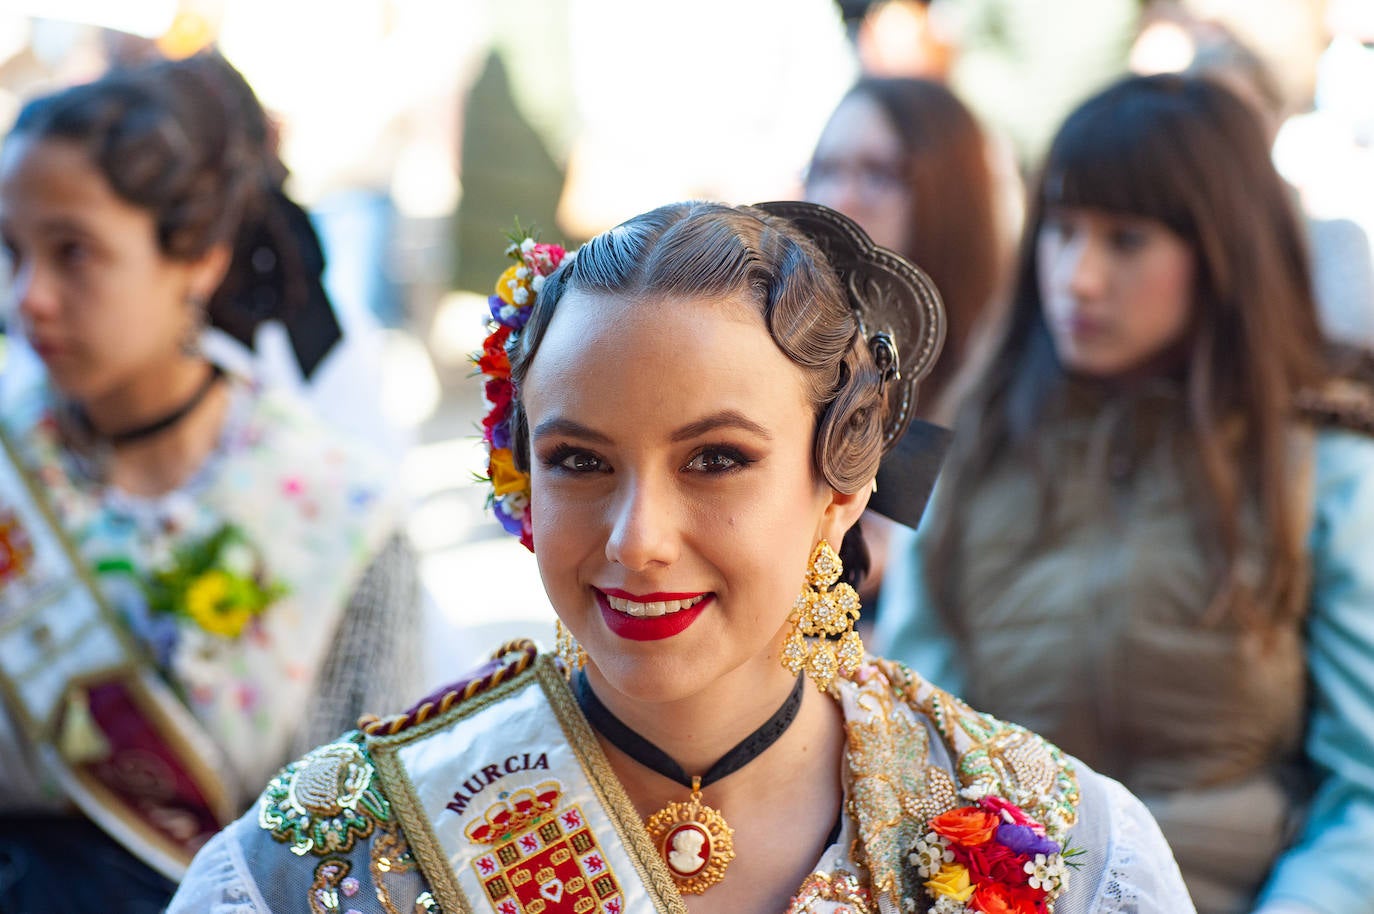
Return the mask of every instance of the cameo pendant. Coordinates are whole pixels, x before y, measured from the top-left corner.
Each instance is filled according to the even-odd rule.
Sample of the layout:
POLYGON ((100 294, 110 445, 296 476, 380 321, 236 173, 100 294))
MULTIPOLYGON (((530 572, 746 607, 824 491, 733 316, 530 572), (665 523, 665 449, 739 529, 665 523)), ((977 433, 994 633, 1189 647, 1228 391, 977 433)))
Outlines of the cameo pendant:
POLYGON ((720 812, 702 802, 699 777, 694 777, 689 801, 671 803, 648 819, 646 827, 681 894, 699 894, 722 880, 727 867, 734 858, 733 831, 720 812))

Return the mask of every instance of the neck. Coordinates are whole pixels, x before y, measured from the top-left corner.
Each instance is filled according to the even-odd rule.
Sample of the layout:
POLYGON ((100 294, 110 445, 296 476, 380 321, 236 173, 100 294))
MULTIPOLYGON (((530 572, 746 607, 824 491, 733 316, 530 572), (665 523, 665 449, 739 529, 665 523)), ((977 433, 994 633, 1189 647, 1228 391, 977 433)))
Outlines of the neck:
POLYGON ((145 427, 171 414, 188 403, 204 385, 212 368, 204 358, 177 356, 172 361, 121 385, 108 392, 82 400, 78 404, 94 432, 102 438, 116 439, 130 431, 145 427))
POLYGON ((212 451, 218 439, 228 400, 222 383, 205 387, 213 369, 204 359, 180 358, 156 375, 138 380, 99 397, 90 398, 78 404, 96 435, 112 440, 114 448, 105 472, 105 482, 136 495, 156 496, 178 488, 195 472, 212 451), (118 439, 131 431, 146 428, 190 405, 189 409, 162 428, 123 442, 118 439))
MULTIPOLYGON (((688 775, 702 775, 726 753, 771 717, 787 699, 796 682, 796 677, 775 661, 765 671, 751 670, 748 666, 732 671, 700 692, 668 702, 645 702, 616 690, 593 664, 587 667, 587 677, 595 694, 611 713, 631 729, 674 759, 688 775)), ((805 692, 816 693, 815 688, 807 683, 805 692)), ((804 694, 803 705, 812 697, 804 694)))

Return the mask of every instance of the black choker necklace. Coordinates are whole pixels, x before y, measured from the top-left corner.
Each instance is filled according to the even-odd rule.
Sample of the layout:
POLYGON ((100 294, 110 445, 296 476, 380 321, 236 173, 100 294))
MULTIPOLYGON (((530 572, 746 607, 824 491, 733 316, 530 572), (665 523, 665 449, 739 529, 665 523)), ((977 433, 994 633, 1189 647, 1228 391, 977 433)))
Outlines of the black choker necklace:
POLYGON ((211 363, 209 373, 200 385, 187 400, 168 413, 148 423, 120 432, 104 434, 97 430, 84 410, 78 407, 75 415, 86 433, 114 445, 122 445, 153 437, 181 422, 201 404, 224 374, 223 370, 217 365, 211 363))
POLYGON ((785 702, 767 721, 722 756, 703 776, 689 776, 674 759, 615 717, 594 694, 583 671, 575 682, 575 698, 589 722, 616 747, 638 763, 692 790, 688 801, 672 803, 649 818, 645 825, 682 893, 699 894, 722 879, 725 869, 734 857, 732 841, 733 831, 720 812, 701 802, 701 789, 735 772, 771 747, 795 720, 802 700, 804 677, 800 676, 785 702))

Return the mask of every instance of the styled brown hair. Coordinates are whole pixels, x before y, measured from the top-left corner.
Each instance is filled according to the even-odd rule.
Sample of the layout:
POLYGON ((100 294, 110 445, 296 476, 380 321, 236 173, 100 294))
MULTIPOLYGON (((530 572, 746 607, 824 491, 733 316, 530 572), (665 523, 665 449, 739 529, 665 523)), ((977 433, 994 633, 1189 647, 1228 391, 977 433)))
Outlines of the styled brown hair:
POLYGON ((1159 221, 1184 240, 1196 254, 1192 321, 1181 350, 1186 432, 1204 484, 1198 523, 1219 545, 1215 607, 1246 627, 1262 628, 1303 613, 1306 599, 1304 537, 1293 502, 1287 434, 1298 391, 1318 384, 1326 375, 1303 233, 1285 186, 1272 165, 1265 137, 1255 112, 1226 89, 1202 78, 1162 75, 1125 78, 1080 105, 1059 129, 1032 195, 1006 327, 989 366, 960 411, 928 560, 936 602, 954 631, 963 631, 954 599, 963 529, 959 508, 996 461, 1011 453, 1035 468, 1043 497, 1050 497, 1056 473, 1036 459, 1034 444, 1047 406, 1065 380, 1043 317, 1036 243, 1049 208, 1086 207, 1159 221), (1266 559, 1258 581, 1242 559, 1241 516, 1246 504, 1257 505, 1266 559))
MULTIPOLYGON (((98 79, 30 100, 21 110, 8 137, 67 142, 80 148, 121 199, 152 214, 160 253, 175 260, 195 260, 220 243, 233 251, 227 274, 206 305, 212 321, 247 342, 258 321, 268 316, 292 317, 285 312, 323 294, 318 278, 324 262, 316 238, 302 239, 309 228, 303 213, 294 222, 281 188, 288 172, 277 154, 275 128, 244 76, 217 52, 205 52, 189 58, 115 69, 98 79), (279 286, 264 292, 263 273, 279 278, 279 286), (272 268, 264 271, 261 250, 270 251, 272 268)), ((311 368, 323 351, 312 354, 311 368)))
POLYGON ((945 347, 923 386, 927 404, 934 405, 965 362, 974 332, 981 327, 1001 289, 1006 268, 987 138, 975 117, 959 98, 941 83, 923 79, 865 77, 856 82, 845 95, 869 98, 881 108, 899 137, 902 150, 901 170, 912 199, 907 250, 898 252, 915 263, 932 278, 944 302, 947 325, 945 347))

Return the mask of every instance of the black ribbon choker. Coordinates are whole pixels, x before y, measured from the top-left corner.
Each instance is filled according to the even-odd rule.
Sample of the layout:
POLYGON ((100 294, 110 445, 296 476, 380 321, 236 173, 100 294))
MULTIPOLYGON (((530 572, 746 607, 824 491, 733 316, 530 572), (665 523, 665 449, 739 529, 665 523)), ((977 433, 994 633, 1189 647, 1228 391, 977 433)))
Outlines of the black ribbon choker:
MULTIPOLYGON (((694 787, 694 779, 685 772, 677 761, 622 722, 604 705, 591 689, 585 672, 580 672, 575 683, 576 700, 588 721, 614 745, 638 763, 690 789, 694 787)), ((790 695, 770 718, 721 757, 699 780, 699 787, 704 788, 738 770, 764 752, 783 735, 795 719, 802 701, 804 677, 799 675, 790 695)))
POLYGON ((78 409, 75 414, 86 432, 94 437, 103 439, 113 445, 123 445, 155 436, 181 422, 201 404, 215 385, 224 375, 223 368, 211 362, 209 372, 205 379, 186 401, 168 413, 148 423, 120 432, 104 434, 96 430, 84 410, 78 409))

